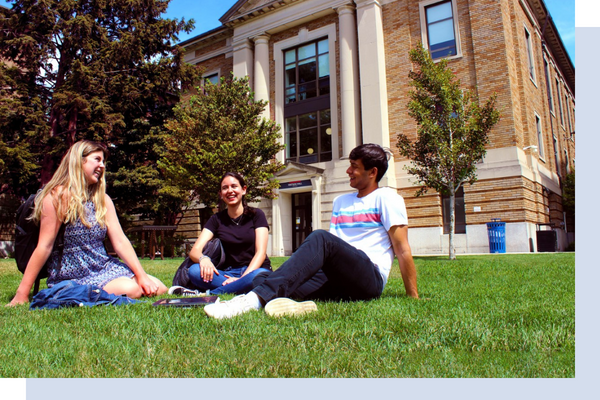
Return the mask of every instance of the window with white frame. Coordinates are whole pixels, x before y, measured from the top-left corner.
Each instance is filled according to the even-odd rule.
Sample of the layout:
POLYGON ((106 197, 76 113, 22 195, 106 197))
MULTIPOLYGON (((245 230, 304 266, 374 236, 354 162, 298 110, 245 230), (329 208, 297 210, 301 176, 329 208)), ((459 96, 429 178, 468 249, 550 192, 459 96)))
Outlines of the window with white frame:
POLYGON ((541 122, 539 115, 535 114, 535 119, 537 136, 538 146, 538 153, 540 158, 544 159, 545 155, 544 154, 544 149, 543 136, 541 122))
POLYGON ((440 0, 428 0, 420 3, 420 12, 422 32, 422 40, 424 45, 430 52, 432 59, 448 58, 462 55, 461 54, 457 17, 456 0, 438 1, 440 0))
POLYGON ((528 65, 529 74, 531 79, 535 82, 535 72, 533 52, 533 47, 531 35, 527 29, 528 28, 524 28, 525 33, 526 45, 528 65))
POLYGON ((566 116, 568 124, 569 130, 569 134, 573 131, 572 126, 570 111, 570 103, 568 95, 565 95, 565 100, 566 116))
POLYGON ((546 77, 547 88, 549 105, 549 109, 552 114, 554 114, 554 102, 550 77, 551 77, 550 72, 549 65, 546 59, 544 59, 544 65, 546 77))
POLYGON ((560 118, 561 125, 564 126, 564 122, 563 109, 561 98, 560 83, 558 79, 559 78, 555 78, 556 87, 557 99, 558 106, 560 118))
POLYGON ((285 125, 286 159, 303 163, 314 163, 332 160, 332 131, 331 126, 329 44, 328 38, 324 38, 284 50, 284 111, 285 125))
POLYGON ((567 174, 570 173, 571 169, 570 171, 569 159, 568 152, 566 148, 564 150, 565 163, 566 165, 566 170, 567 174))
POLYGON ((213 73, 203 76, 203 82, 209 82, 213 84, 218 84, 219 82, 219 76, 218 72, 214 72, 216 73, 213 73))
POLYGON ((570 105, 573 107, 571 109, 570 107, 572 118, 572 129, 570 133, 569 134, 572 138, 572 136, 574 133, 576 128, 575 117, 575 110, 574 105, 570 105))
POLYGON ((553 141, 554 155, 556 168, 557 174, 560 178, 561 174, 560 164, 559 160, 560 150, 559 142, 556 136, 553 135, 553 141))

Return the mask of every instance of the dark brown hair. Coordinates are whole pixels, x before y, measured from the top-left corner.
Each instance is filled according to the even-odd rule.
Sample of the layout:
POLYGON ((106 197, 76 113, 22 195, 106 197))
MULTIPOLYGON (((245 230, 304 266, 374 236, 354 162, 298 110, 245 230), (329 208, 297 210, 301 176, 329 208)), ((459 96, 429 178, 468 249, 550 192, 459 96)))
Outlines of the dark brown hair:
MULTIPOLYGON (((223 180, 228 177, 232 177, 238 181, 241 187, 245 187, 247 186, 245 180, 242 175, 236 172, 226 172, 222 177, 220 180, 220 187, 221 187, 223 180)), ((249 215, 250 216, 254 216, 255 212, 254 208, 249 206, 246 201, 245 196, 242 196, 242 202, 244 209, 243 214, 249 215)))

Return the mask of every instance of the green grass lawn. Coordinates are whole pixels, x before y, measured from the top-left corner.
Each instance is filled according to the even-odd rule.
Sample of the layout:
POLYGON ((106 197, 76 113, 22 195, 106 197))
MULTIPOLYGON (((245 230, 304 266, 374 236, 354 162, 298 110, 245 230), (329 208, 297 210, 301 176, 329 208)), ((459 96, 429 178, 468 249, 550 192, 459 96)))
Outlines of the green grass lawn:
MULTIPOLYGON (((516 377, 571 378, 575 376, 575 253, 554 254, 460 256, 453 262, 444 257, 415 257, 421 300, 406 298, 396 262, 383 296, 375 301, 346 303, 320 302, 318 312, 299 317, 270 318, 262 312, 252 312, 233 319, 220 321, 207 318, 201 308, 179 309, 152 306, 153 299, 144 304, 116 307, 77 308, 29 311, 27 306, 0 307, 0 377, 357 377, 516 377)), ((0 302, 6 304, 13 296, 21 277, 13 260, 0 260, 0 302)), ((175 271, 182 259, 143 261, 144 268, 169 286, 175 271)), ((279 266, 286 258, 273 258, 273 264, 279 266)))

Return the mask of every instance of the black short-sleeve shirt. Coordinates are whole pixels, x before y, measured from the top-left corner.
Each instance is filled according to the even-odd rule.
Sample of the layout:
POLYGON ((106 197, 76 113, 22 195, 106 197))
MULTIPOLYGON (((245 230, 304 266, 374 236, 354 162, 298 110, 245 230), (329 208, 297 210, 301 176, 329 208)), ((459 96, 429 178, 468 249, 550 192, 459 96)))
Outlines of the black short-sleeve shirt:
MULTIPOLYGON (((255 231, 256 228, 264 227, 269 228, 267 220, 263 211, 259 209, 254 209, 254 215, 248 214, 243 214, 238 226, 233 222, 225 209, 211 216, 203 228, 210 230, 215 236, 221 240, 226 256, 225 262, 222 268, 248 266, 255 254, 255 242, 256 238, 255 231)), ((267 255, 261 268, 271 269, 271 264, 267 255)))

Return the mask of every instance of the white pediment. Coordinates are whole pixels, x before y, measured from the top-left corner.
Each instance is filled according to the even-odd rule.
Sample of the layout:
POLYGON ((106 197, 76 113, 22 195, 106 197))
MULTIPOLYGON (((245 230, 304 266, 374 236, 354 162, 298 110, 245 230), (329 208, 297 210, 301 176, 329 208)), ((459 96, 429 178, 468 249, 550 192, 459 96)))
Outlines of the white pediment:
POLYGON ((261 8, 263 8, 271 3, 277 2, 279 1, 267 0, 249 0, 245 2, 245 3, 239 10, 239 15, 243 15, 248 13, 253 10, 261 8))
POLYGON ((308 177, 317 175, 321 175, 325 172, 323 169, 300 163, 288 161, 285 168, 275 175, 279 179, 284 179, 290 177, 304 176, 308 177))
POLYGON ((226 12, 220 19, 222 24, 226 25, 237 20, 247 20, 257 16, 265 14, 300 0, 247 0, 245 1, 239 1, 226 12))

